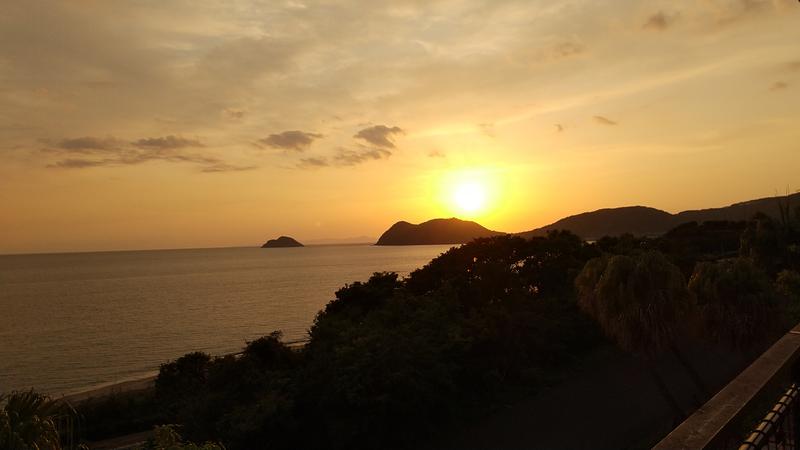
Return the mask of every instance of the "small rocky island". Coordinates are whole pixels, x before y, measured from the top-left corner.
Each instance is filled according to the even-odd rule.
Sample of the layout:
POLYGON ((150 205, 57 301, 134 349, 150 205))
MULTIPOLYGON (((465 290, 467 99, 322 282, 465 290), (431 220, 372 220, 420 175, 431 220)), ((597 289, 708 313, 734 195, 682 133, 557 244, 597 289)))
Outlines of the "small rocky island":
POLYGON ((261 248, 275 248, 298 247, 303 247, 305 246, 293 238, 286 236, 281 236, 276 239, 271 239, 266 242, 261 248))

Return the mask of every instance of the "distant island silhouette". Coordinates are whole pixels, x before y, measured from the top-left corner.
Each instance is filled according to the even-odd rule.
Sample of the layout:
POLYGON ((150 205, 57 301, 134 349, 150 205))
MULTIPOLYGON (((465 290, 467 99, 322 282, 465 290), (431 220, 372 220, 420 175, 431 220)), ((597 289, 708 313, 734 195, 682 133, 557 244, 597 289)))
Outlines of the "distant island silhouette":
POLYGON ((290 237, 286 236, 280 236, 279 238, 275 239, 268 240, 261 248, 275 248, 298 247, 304 247, 304 245, 296 240, 290 237))
POLYGON ((480 237, 488 237, 507 234, 490 230, 472 221, 466 221, 455 218, 435 219, 419 224, 414 224, 404 221, 397 222, 381 235, 376 244, 381 246, 402 245, 462 244, 480 237))

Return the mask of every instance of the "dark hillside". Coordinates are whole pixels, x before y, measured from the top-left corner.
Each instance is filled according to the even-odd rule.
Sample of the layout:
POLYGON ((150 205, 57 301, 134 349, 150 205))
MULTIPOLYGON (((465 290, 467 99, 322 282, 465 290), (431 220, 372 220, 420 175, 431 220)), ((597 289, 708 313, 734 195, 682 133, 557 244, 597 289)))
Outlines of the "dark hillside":
POLYGON ((396 223, 380 236, 376 245, 421 245, 444 244, 459 244, 468 242, 476 238, 496 236, 504 233, 492 231, 472 221, 466 221, 454 218, 448 219, 434 219, 417 225, 402 221, 396 223))
POLYGON ((725 221, 736 222, 749 220, 758 212, 779 220, 781 207, 788 208, 792 214, 800 205, 800 192, 788 196, 763 198, 738 203, 725 207, 686 211, 674 214, 648 207, 638 206, 602 209, 566 217, 546 226, 517 234, 524 237, 543 236, 552 230, 568 230, 588 240, 595 240, 604 236, 618 236, 624 234, 632 234, 638 236, 652 236, 661 235, 674 228, 690 222, 721 222, 725 221))

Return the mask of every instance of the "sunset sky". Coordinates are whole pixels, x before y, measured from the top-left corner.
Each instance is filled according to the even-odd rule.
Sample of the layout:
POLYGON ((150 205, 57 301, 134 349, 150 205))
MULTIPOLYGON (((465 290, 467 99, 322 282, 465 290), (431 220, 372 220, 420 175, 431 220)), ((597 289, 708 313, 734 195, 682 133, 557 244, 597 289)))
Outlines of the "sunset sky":
POLYGON ((670 211, 718 206, 800 188, 800 4, 795 0, 598 1, 594 0, 312 1, 24 1, 0 1, 0 253, 256 245, 284 233, 301 240, 377 236, 397 220, 419 222, 436 217, 463 216, 499 231, 523 231, 550 223, 564 216, 598 208, 642 204, 670 211), (461 201, 477 194, 480 205, 461 201))

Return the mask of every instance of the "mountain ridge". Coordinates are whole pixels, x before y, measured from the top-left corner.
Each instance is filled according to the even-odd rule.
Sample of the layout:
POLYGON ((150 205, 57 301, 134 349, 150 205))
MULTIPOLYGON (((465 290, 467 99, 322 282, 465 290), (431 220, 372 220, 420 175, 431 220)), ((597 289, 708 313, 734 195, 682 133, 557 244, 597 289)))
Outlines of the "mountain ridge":
POLYGON ((585 239, 591 240, 606 236, 613 236, 628 233, 636 235, 660 235, 679 225, 689 222, 701 222, 727 220, 734 221, 749 220, 755 213, 760 212, 775 218, 779 216, 779 202, 787 202, 794 207, 800 206, 800 192, 786 196, 768 197, 734 203, 728 206, 684 211, 673 214, 659 209, 642 206, 630 206, 614 208, 606 208, 565 217, 548 225, 516 234, 527 238, 546 235, 550 230, 568 230, 585 239))

